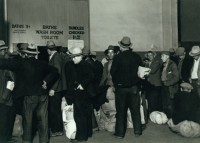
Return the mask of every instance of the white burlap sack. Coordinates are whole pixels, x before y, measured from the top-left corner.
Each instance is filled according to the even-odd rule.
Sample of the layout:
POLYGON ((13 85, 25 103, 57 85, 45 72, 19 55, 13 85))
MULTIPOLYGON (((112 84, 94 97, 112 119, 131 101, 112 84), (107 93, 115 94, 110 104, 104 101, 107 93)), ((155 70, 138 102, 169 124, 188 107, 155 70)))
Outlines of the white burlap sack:
POLYGON ((157 111, 155 111, 151 113, 150 116, 150 120, 154 123, 159 124, 163 124, 167 123, 168 119, 165 113, 157 111))
POLYGON ((67 138, 71 139, 75 139, 76 131, 76 124, 74 120, 73 111, 73 105, 68 105, 64 107, 62 113, 62 114, 64 125, 65 130, 67 138))
POLYGON ((171 118, 168 122, 168 124, 171 130, 178 133, 179 134, 185 137, 189 137, 192 138, 196 137, 200 137, 200 124, 196 123, 192 121, 186 121, 188 120, 183 121, 176 125, 174 125, 173 121, 171 118))

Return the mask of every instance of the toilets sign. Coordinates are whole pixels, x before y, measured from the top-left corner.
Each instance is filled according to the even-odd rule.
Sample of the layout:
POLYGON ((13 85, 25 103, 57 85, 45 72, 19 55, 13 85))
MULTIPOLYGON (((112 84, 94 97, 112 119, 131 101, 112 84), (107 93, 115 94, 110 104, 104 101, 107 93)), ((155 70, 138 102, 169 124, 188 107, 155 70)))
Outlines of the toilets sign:
POLYGON ((36 34, 40 35, 41 37, 41 39, 45 39, 58 40, 60 35, 63 35, 64 34, 63 30, 59 30, 56 25, 42 25, 42 28, 37 30, 35 30, 36 34))

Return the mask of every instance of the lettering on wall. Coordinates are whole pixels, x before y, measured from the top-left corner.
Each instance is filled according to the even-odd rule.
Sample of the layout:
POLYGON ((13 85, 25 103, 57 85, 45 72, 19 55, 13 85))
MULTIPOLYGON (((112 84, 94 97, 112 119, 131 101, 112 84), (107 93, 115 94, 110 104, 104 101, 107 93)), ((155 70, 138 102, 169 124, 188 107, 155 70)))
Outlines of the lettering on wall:
POLYGON ((27 25, 21 24, 12 24, 11 27, 13 30, 12 34, 13 33, 17 33, 24 34, 28 31, 26 30, 30 28, 30 25, 25 24, 27 25))
POLYGON ((45 39, 58 40, 60 35, 62 35, 65 33, 61 30, 58 30, 57 26, 55 25, 42 25, 42 28, 37 30, 35 30, 36 34, 40 35, 41 37, 41 39, 45 39))
POLYGON ((75 39, 81 39, 82 35, 86 34, 85 33, 84 28, 84 26, 71 26, 67 27, 69 28, 69 33, 67 34, 72 35, 72 38, 75 39))

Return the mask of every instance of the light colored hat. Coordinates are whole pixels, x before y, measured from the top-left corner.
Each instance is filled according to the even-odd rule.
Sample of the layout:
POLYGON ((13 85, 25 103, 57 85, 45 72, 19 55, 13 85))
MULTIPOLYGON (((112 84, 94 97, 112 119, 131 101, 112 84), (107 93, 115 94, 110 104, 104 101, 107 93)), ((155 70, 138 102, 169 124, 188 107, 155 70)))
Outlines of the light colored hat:
POLYGON ((176 49, 175 53, 177 56, 181 56, 184 55, 185 51, 185 48, 181 47, 180 47, 176 49))
POLYGON ((5 42, 2 40, 0 40, 0 50, 7 49, 9 47, 5 46, 5 42))
POLYGON ((196 56, 200 54, 200 47, 198 46, 193 46, 190 52, 189 53, 190 56, 196 56))
POLYGON ((71 54, 70 57, 74 57, 78 56, 83 55, 82 49, 77 47, 75 48, 74 48, 70 50, 71 54))
POLYGON ((23 51, 24 53, 31 54, 38 54, 39 52, 37 50, 37 46, 34 44, 32 43, 27 45, 29 46, 24 50, 23 51))
POLYGON ((126 36, 124 36, 121 41, 118 42, 120 46, 124 48, 131 47, 132 45, 130 38, 126 36))
POLYGON ((53 42, 55 41, 49 40, 51 41, 47 41, 47 47, 48 49, 52 49, 56 47, 55 43, 53 42))
POLYGON ((180 86, 180 87, 185 89, 192 90, 193 88, 191 84, 184 82, 185 83, 181 83, 180 86))

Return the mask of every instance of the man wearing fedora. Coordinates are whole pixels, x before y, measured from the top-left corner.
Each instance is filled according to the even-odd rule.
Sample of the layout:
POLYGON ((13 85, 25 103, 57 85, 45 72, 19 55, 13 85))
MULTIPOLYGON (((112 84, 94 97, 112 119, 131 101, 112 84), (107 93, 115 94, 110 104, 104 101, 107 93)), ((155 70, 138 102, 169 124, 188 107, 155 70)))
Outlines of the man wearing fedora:
MULTIPOLYGON (((11 71, 5 70, 0 69, 0 107, 0 142, 2 143, 6 142, 12 138, 12 133, 14 116, 13 113, 14 113, 13 98, 13 93, 12 93, 14 86, 14 75, 11 71)), ((9 47, 5 46, 5 42, 2 40, 0 40, 0 59, 2 58, 6 58, 6 56, 8 48, 9 47)))
POLYGON ((189 51, 189 55, 193 57, 194 60, 192 66, 190 81, 194 89, 194 93, 200 98, 200 67, 199 69, 200 65, 200 47, 198 46, 193 46, 190 52, 189 51))
POLYGON ((115 136, 118 138, 122 138, 126 135, 125 134, 127 126, 127 111, 129 107, 131 114, 131 116, 133 121, 134 131, 135 136, 140 136, 142 133, 141 121, 140 110, 140 99, 139 92, 140 80, 137 74, 138 70, 138 67, 142 65, 142 61, 140 56, 134 52, 133 52, 131 48, 132 44, 130 38, 126 36, 121 39, 123 40, 118 42, 120 46, 121 53, 120 53, 114 57, 113 62, 111 68, 111 72, 112 80, 114 84, 115 89, 116 117, 115 136))
POLYGON ((179 83, 185 82, 189 82, 190 75, 192 66, 193 64, 193 60, 190 56, 186 55, 185 49, 184 47, 180 47, 176 49, 175 53, 178 58, 178 65, 177 63, 179 74, 179 83))
MULTIPOLYGON (((63 82, 62 82, 64 79, 63 80, 61 76, 60 77, 54 84, 51 88, 49 92, 49 127, 51 131, 51 135, 52 137, 59 136, 63 135, 63 125, 61 107, 62 96, 63 86, 63 82)), ((47 50, 49 57, 49 65, 50 65, 58 69, 58 74, 62 75, 63 67, 63 60, 60 54, 57 52, 57 48, 54 42, 52 41, 48 41, 47 44, 47 50)))
POLYGON ((39 142, 42 143, 47 143, 49 142, 48 131, 48 90, 52 84, 56 81, 59 75, 58 74, 57 69, 54 69, 56 68, 50 66, 44 62, 42 62, 36 59, 36 55, 38 54, 37 48, 35 44, 29 44, 28 48, 22 51, 26 54, 26 58, 0 59, 0 69, 8 69, 14 72, 16 76, 16 81, 15 86, 13 91, 13 95, 15 95, 15 98, 24 97, 23 108, 23 114, 22 112, 23 120, 23 142, 26 143, 31 143, 33 139, 33 122, 34 122, 33 118, 36 119, 38 125, 39 137, 39 142))

